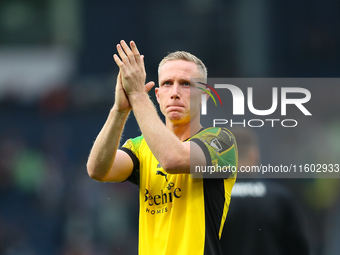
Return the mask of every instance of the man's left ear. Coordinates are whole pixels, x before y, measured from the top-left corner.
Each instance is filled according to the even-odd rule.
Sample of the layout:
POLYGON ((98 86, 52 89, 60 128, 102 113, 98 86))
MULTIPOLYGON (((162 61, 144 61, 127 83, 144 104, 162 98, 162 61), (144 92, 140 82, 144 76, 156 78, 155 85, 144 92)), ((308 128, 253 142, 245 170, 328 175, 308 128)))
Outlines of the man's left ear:
POLYGON ((206 99, 207 101, 210 96, 207 92, 206 91, 208 91, 210 92, 210 89, 206 87, 205 90, 207 90, 205 91, 202 90, 202 94, 206 94, 206 99))

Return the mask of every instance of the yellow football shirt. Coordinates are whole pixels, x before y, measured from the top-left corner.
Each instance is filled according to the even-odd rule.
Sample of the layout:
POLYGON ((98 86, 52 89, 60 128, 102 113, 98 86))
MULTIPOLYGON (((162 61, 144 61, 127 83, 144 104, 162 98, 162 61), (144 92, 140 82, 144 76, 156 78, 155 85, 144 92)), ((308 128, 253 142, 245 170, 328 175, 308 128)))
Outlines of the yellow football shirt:
MULTIPOLYGON (((139 219, 139 255, 154 255, 222 254, 219 242, 229 206, 231 191, 236 179, 236 172, 226 179, 218 178, 194 178, 189 174, 169 174, 164 171, 152 153, 143 137, 143 135, 133 139, 129 139, 120 149, 128 153, 134 162, 134 170, 128 180, 139 185, 140 214, 139 219)), ((207 128, 190 138, 189 140, 198 144, 204 152, 207 160, 207 165, 218 164, 219 166, 228 165, 237 167, 237 148, 235 139, 231 132, 224 128, 207 128)))

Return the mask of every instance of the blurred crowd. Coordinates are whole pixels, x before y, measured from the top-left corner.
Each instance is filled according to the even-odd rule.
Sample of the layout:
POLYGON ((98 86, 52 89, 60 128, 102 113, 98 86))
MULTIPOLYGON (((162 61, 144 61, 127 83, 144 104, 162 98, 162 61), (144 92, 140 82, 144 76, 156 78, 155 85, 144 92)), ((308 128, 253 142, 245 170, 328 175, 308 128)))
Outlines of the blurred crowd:
POLYGON ((20 105, 15 106, 10 102, 3 102, 1 106, 0 155, 0 255, 23 255, 56 254, 60 255, 125 254, 137 254, 138 220, 138 194, 137 187, 129 183, 115 184, 101 184, 89 178, 86 171, 86 159, 97 130, 90 135, 83 135, 93 130, 91 123, 98 120, 81 112, 67 113, 66 109, 56 111, 48 109, 43 105, 20 105))

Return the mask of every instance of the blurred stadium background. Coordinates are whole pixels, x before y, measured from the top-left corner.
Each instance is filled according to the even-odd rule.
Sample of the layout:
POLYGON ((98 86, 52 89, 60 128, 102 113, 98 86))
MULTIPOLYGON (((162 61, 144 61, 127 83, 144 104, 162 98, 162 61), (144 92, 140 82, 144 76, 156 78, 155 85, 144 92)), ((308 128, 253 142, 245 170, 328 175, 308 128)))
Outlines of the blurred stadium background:
MULTIPOLYGON (((172 50, 186 50, 200 57, 209 69, 209 77, 340 77, 340 2, 335 0, 292 1, 238 0, 113 1, 105 0, 1 0, 0 5, 0 255, 104 255, 113 254, 124 255, 137 254, 138 230, 138 190, 131 184, 100 184, 89 178, 85 167, 88 154, 94 140, 102 126, 113 103, 115 79, 118 69, 111 57, 120 39, 135 40, 145 59, 148 80, 157 80, 157 66, 162 57, 172 50)), ((280 164, 297 158, 311 164, 325 159, 329 163, 340 163, 340 143, 339 88, 335 87, 333 91, 320 88, 318 96, 320 100, 309 103, 313 113, 320 112, 311 125, 302 132, 291 129, 287 132, 259 132, 263 159, 274 164, 280 164)), ((300 205, 306 230, 313 254, 340 254, 340 179, 282 179, 277 181, 290 187, 300 205)), ((132 115, 125 130, 125 139, 140 134, 132 115)))

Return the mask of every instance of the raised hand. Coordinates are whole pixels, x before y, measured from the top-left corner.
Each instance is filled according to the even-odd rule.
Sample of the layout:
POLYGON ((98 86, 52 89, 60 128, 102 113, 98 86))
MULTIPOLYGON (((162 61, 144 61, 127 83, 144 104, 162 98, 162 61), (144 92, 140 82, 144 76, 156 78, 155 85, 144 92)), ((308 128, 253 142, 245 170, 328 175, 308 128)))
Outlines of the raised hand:
POLYGON ((115 106, 117 110, 118 111, 123 113, 124 112, 128 112, 132 109, 130 103, 126 94, 123 87, 121 76, 121 72, 118 73, 115 91, 115 106))
POLYGON ((127 96, 128 97, 133 94, 145 93, 145 91, 149 91, 154 85, 154 82, 150 82, 144 86, 146 77, 144 62, 144 57, 140 55, 136 45, 132 40, 130 43, 131 50, 124 40, 123 40, 117 45, 117 49, 119 57, 115 53, 113 57, 116 63, 120 69, 121 79, 124 90, 127 96))

